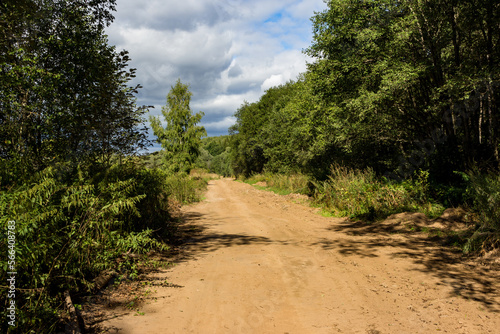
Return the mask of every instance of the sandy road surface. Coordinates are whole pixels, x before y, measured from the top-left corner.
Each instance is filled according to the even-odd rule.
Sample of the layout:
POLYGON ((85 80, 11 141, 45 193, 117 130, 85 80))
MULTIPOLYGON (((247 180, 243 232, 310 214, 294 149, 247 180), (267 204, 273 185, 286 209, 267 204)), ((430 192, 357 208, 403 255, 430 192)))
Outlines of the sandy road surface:
POLYGON ((188 222, 203 230, 184 246, 185 259, 174 267, 156 274, 158 280, 167 280, 179 287, 158 287, 153 298, 141 307, 141 313, 110 310, 107 319, 102 325, 119 333, 382 333, 500 333, 500 305, 498 272, 482 267, 469 267, 456 261, 458 255, 449 252, 427 237, 404 230, 395 233, 394 225, 389 223, 368 225, 358 224, 339 219, 321 217, 311 208, 294 203, 285 197, 258 190, 249 185, 226 179, 210 182, 205 201, 183 209, 188 222))

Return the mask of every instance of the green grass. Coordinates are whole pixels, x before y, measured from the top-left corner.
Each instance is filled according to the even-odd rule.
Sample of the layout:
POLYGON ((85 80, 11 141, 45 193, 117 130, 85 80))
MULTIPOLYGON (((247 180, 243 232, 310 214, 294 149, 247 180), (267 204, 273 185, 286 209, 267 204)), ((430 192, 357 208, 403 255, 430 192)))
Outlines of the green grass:
POLYGON ((192 177, 182 173, 166 176, 165 181, 166 187, 170 197, 174 198, 176 200, 180 203, 185 204, 201 201, 203 197, 203 191, 206 189, 208 182, 205 178, 201 177, 192 177))
POLYGON ((308 186, 310 182, 309 177, 299 174, 294 174, 290 175, 280 174, 266 173, 264 174, 258 174, 254 175, 249 178, 244 180, 244 182, 253 185, 260 182, 265 182, 267 186, 261 186, 257 185, 256 188, 264 190, 268 190, 276 193, 282 195, 287 195, 293 193, 297 193, 306 194, 308 191, 308 186))
POLYGON ((420 172, 413 180, 396 183, 390 182, 384 179, 379 179, 371 169, 357 170, 339 166, 333 166, 328 180, 321 183, 316 183, 316 190, 314 196, 314 202, 320 205, 335 216, 342 217, 347 217, 372 221, 385 218, 392 214, 408 211, 413 212, 421 212, 432 217, 437 217, 444 211, 444 207, 437 203, 431 203, 427 195, 428 187, 427 183, 428 173, 420 172))
POLYGON ((254 183, 254 187, 257 189, 261 190, 270 191, 275 193, 279 195, 287 195, 293 193, 292 191, 286 189, 282 189, 275 187, 268 187, 256 185, 254 183))

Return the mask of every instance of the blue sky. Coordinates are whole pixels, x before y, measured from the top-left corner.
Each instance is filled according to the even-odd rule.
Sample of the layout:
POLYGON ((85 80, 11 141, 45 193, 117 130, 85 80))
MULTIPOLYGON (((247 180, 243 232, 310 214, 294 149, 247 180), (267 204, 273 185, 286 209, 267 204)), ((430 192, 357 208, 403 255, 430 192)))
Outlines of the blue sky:
POLYGON ((137 69, 137 76, 132 84, 140 83, 143 87, 138 96, 138 104, 156 106, 149 112, 153 115, 161 115, 161 106, 165 104, 167 93, 179 77, 183 83, 189 84, 193 94, 191 106, 194 112, 201 111, 205 113, 202 123, 210 136, 226 134, 228 127, 234 124, 234 113, 244 101, 252 102, 257 101, 266 89, 295 79, 298 75, 306 70, 306 62, 311 61, 301 51, 310 45, 312 33, 310 18, 315 12, 325 10, 326 4, 321 0, 142 0, 117 0, 117 10, 115 20, 107 30, 109 43, 116 46, 118 51, 124 49, 129 51, 131 59, 130 66, 137 69))

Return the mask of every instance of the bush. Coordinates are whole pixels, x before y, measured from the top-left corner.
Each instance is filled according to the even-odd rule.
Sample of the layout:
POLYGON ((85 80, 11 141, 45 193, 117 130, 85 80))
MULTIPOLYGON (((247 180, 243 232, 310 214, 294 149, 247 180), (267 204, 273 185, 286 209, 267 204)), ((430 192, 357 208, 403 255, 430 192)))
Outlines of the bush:
POLYGON ((476 171, 463 175, 469 182, 467 193, 469 204, 472 210, 477 216, 479 223, 478 228, 464 247, 464 252, 467 253, 483 250, 493 247, 498 247, 500 244, 500 174, 481 174, 476 171))
POLYGON ((166 189, 171 197, 176 200, 180 203, 185 204, 196 202, 201 200, 202 196, 202 192, 201 191, 205 189, 207 185, 207 181, 200 177, 191 177, 184 173, 178 173, 176 174, 170 175, 165 178, 166 189))
POLYGON ((422 211, 427 214, 435 215, 441 212, 443 207, 429 203, 427 196, 428 186, 427 180, 428 172, 422 171, 412 180, 399 183, 393 183, 383 179, 378 179, 372 169, 356 170, 336 165, 331 167, 331 174, 325 182, 316 184, 315 202, 324 206, 336 215, 371 220, 383 218, 395 213, 407 211, 422 211))
MULTIPOLYGON (((161 250, 168 247, 158 238, 169 234, 173 227, 168 210, 167 201, 169 194, 163 173, 156 170, 137 169, 131 162, 102 170, 95 174, 80 168, 77 174, 66 175, 65 168, 49 168, 40 173, 28 184, 0 193, 0 247, 5 250, 7 238, 6 233, 9 221, 15 221, 16 248, 16 286, 24 289, 16 291, 16 332, 31 333, 52 332, 57 324, 61 306, 62 294, 66 289, 79 294, 89 292, 94 286, 92 279, 102 271, 117 266, 116 259, 129 250, 143 254, 153 249, 161 250)), ((1 278, 5 283, 9 269, 6 258, 1 258, 1 278)), ((0 304, 7 305, 7 290, 2 286, 0 293, 0 304)), ((124 270, 132 268, 135 260, 130 259, 120 264, 124 270)), ((0 326, 0 332, 9 332, 4 320, 0 326)), ((6 308, 1 308, 0 316, 6 320, 6 308)))

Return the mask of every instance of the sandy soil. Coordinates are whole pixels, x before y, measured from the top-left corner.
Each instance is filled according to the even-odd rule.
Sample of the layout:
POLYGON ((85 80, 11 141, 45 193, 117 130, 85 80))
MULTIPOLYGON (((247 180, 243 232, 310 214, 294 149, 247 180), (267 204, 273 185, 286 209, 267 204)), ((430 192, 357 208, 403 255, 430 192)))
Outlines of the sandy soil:
POLYGON ((182 256, 177 265, 150 275, 149 280, 169 283, 155 286, 151 294, 142 292, 146 301, 136 310, 130 310, 122 305, 104 309, 100 325, 110 333, 344 333, 500 333, 500 304, 498 271, 491 267, 465 264, 459 254, 454 253, 423 233, 416 233, 403 226, 424 218, 418 215, 397 215, 381 223, 369 225, 318 215, 315 209, 293 202, 293 197, 279 196, 230 179, 210 181, 205 201, 182 209, 187 223, 200 230, 182 246, 182 256))

